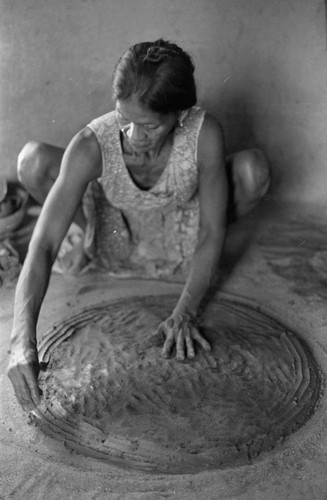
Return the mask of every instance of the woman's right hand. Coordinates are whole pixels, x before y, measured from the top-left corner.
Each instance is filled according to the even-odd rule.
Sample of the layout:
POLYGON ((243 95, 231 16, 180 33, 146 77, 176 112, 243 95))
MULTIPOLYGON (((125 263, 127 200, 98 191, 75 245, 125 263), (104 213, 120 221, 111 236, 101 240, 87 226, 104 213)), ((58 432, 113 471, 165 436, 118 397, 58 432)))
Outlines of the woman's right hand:
POLYGON ((10 358, 7 374, 12 384, 18 401, 24 410, 30 411, 40 403, 40 390, 38 384, 38 375, 40 370, 36 344, 29 340, 25 340, 17 343, 12 343, 10 358))

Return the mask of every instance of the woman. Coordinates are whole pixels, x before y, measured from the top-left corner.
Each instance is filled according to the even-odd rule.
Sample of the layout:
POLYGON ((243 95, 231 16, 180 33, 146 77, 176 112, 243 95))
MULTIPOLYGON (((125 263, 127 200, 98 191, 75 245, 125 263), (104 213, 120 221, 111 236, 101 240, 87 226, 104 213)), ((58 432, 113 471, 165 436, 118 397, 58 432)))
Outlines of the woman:
POLYGON ((194 340, 208 351, 210 346, 197 329, 195 319, 198 309, 216 271, 224 242, 228 201, 238 216, 248 212, 267 190, 269 183, 269 171, 263 155, 257 150, 238 153, 229 159, 229 187, 226 175, 222 129, 217 120, 197 106, 193 64, 189 55, 176 45, 162 40, 137 44, 127 50, 118 62, 114 72, 112 85, 115 110, 94 120, 73 138, 66 150, 39 143, 28 143, 18 157, 18 177, 34 198, 44 205, 35 229, 17 287, 14 319, 11 342, 11 358, 8 373, 19 401, 25 409, 30 409, 39 402, 39 391, 37 383, 38 361, 36 346, 36 325, 39 312, 48 284, 51 270, 62 241, 73 220, 84 230, 83 254, 98 266, 114 272, 153 277, 186 276, 184 289, 170 317, 159 326, 158 331, 166 335, 162 353, 167 358, 175 345, 177 359, 194 358, 194 340), (233 191, 233 197, 228 200, 228 191, 233 191))

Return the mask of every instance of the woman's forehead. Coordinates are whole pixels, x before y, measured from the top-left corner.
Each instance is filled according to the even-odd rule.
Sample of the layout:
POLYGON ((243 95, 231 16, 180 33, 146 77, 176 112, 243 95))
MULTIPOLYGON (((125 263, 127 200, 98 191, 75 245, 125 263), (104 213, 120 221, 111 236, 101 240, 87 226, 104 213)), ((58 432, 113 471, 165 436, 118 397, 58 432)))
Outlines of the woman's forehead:
POLYGON ((116 109, 124 118, 136 123, 139 122, 160 122, 165 116, 155 112, 154 112, 145 107, 140 103, 135 95, 123 100, 117 99, 116 104, 116 109))

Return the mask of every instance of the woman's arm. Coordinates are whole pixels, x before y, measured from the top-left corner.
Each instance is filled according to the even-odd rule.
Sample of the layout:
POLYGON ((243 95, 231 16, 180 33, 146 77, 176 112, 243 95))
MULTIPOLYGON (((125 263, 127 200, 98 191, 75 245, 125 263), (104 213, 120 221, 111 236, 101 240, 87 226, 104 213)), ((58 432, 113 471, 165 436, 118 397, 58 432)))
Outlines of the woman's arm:
POLYGON ((39 368, 36 344, 36 327, 40 309, 48 286, 52 266, 61 243, 71 223, 89 181, 101 175, 101 151, 95 136, 88 128, 75 135, 64 154, 59 175, 52 188, 45 202, 33 233, 26 258, 17 284, 14 311, 14 317, 11 338, 11 353, 8 371, 8 375, 13 385, 18 400, 24 409, 30 409, 39 403, 39 392, 37 377, 39 368))
POLYGON ((199 186, 200 221, 198 241, 193 257, 189 274, 181 296, 171 316, 161 327, 166 337, 162 353, 165 357, 169 355, 171 349, 176 343, 177 359, 185 359, 185 352, 188 357, 194 357, 193 339, 197 341, 205 349, 209 350, 210 346, 207 342, 199 333, 196 327, 192 322, 217 270, 223 247, 225 237, 228 190, 225 167, 223 132, 219 124, 211 115, 206 115, 198 140, 199 186))

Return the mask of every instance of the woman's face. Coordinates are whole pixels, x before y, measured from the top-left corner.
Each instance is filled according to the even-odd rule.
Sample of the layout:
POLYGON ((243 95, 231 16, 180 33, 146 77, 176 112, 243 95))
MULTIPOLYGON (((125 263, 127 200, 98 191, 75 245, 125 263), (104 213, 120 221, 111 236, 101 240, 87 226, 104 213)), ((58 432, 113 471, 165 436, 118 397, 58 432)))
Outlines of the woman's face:
POLYGON ((160 150, 168 136, 177 123, 178 117, 178 113, 161 114, 151 111, 140 104, 136 96, 134 95, 129 98, 116 101, 116 113, 119 126, 130 146, 135 152, 140 154, 150 151, 160 150))

